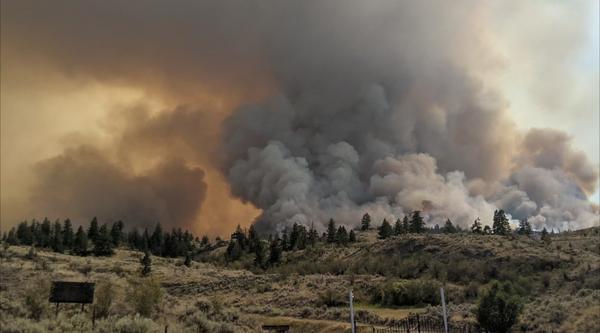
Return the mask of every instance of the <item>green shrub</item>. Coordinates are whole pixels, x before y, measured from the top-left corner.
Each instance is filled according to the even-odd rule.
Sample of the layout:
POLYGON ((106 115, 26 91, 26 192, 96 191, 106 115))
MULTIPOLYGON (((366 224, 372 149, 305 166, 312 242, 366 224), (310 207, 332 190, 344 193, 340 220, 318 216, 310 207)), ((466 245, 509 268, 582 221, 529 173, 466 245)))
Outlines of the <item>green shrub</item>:
POLYGON ((148 317, 151 315, 162 299, 163 292, 159 283, 159 282, 152 278, 140 278, 130 281, 130 286, 127 292, 127 298, 133 308, 134 308, 135 312, 143 316, 148 317))
POLYGON ((372 296, 372 302, 389 306, 406 306, 430 304, 435 305, 439 304, 439 296, 438 292, 439 284, 432 280, 418 280, 402 280, 391 283, 386 283, 373 291, 372 296))
POLYGON ((481 327, 493 333, 507 333, 516 322, 522 309, 521 302, 510 282, 501 283, 493 281, 489 289, 484 292, 480 299, 477 311, 477 318, 481 327))
POLYGON ((109 315, 111 305, 112 305, 115 294, 114 286, 108 281, 104 281, 99 283, 97 287, 95 293, 96 305, 96 313, 99 318, 104 317, 109 315))

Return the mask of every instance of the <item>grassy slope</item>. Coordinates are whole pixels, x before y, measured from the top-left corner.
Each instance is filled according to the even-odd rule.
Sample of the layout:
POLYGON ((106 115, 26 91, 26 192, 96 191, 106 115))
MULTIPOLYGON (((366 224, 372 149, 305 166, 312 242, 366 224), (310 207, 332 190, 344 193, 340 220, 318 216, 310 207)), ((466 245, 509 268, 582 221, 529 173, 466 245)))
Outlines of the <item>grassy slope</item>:
MULTIPOLYGON (((471 283, 480 288, 489 282, 490 275, 500 279, 510 279, 526 286, 526 305, 521 325, 532 331, 542 332, 552 330, 556 332, 593 331, 598 320, 600 298, 597 283, 600 262, 598 237, 596 229, 557 236, 549 244, 523 237, 514 238, 466 235, 406 235, 383 241, 376 239, 374 232, 359 233, 359 242, 343 248, 322 244, 314 249, 286 253, 282 266, 258 274, 242 269, 234 269, 195 262, 192 268, 184 267, 178 259, 153 258, 153 275, 162 282, 165 296, 154 317, 152 326, 159 330, 168 323, 173 330, 177 322, 188 321, 189 328, 196 324, 191 318, 201 317, 199 299, 211 302, 212 306, 223 309, 213 320, 233 321, 237 330, 250 330, 265 322, 291 323, 297 332, 347 332, 347 310, 343 307, 327 307, 321 304, 320 294, 327 290, 333 290, 342 295, 351 287, 357 292, 359 322, 382 323, 389 319, 400 318, 411 312, 438 314, 438 307, 411 309, 391 309, 369 304, 369 293, 376 285, 398 278, 422 278, 439 280, 447 286, 451 312, 455 320, 472 318, 471 309, 476 299, 464 296, 471 283)), ((109 281, 118 293, 111 312, 117 317, 134 313, 124 296, 130 280, 138 275, 140 253, 120 249, 112 258, 84 258, 41 251, 35 259, 26 259, 27 247, 12 247, 2 253, 0 272, 0 313, 2 320, 35 325, 27 316, 24 298, 25 288, 38 284, 40 280, 109 281)), ((53 310, 48 307, 45 312, 42 331, 51 327, 53 310)), ((64 306, 63 316, 72 318, 77 312, 76 306, 64 306)))

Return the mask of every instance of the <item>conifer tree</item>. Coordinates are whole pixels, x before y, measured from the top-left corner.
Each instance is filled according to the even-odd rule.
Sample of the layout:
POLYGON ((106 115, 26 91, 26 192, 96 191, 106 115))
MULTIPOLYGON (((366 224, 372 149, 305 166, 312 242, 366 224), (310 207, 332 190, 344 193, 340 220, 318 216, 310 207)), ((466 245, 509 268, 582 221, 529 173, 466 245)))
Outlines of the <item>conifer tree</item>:
POLYGON ((270 249, 269 260, 268 260, 270 265, 275 265, 279 263, 281 261, 282 253, 281 243, 279 239, 277 237, 271 242, 270 249))
POLYGON ((103 224, 100 228, 96 237, 96 241, 94 245, 93 251, 95 256, 109 256, 113 254, 113 245, 109 230, 107 225, 103 224))
POLYGON ((550 240, 550 236, 546 228, 544 227, 541 233, 541 240, 547 243, 550 243, 551 239, 550 240))
POLYGON ((147 276, 151 273, 152 269, 151 264, 152 266, 152 259, 151 261, 150 251, 146 250, 143 257, 140 261, 142 267, 141 268, 141 272, 142 276, 147 276))
POLYGON ((18 245, 19 243, 19 241, 16 235, 16 233, 15 228, 11 228, 11 229, 8 233, 6 242, 11 245, 18 245))
POLYGON ((155 255, 159 256, 163 254, 164 245, 164 236, 162 228, 160 223, 157 223, 153 232, 148 241, 148 245, 150 250, 153 255, 155 255))
POLYGON ((67 218, 64 222, 63 231, 63 246, 68 249, 70 249, 73 247, 74 239, 74 233, 71 221, 67 218))
POLYGON ((367 213, 365 213, 362 218, 361 223, 361 230, 364 231, 369 230, 370 228, 371 218, 369 214, 367 213))
POLYGON ((482 225, 478 216, 474 221, 471 227, 471 233, 478 234, 482 234, 483 232, 482 225))
POLYGON ((99 233, 99 229, 98 222, 96 217, 94 217, 90 223, 87 234, 87 238, 93 243, 95 243, 99 233))
POLYGON ((333 219, 331 218, 329 219, 327 230, 327 242, 330 243, 335 243, 336 241, 336 235, 337 231, 335 223, 333 219))
POLYGON ((57 220, 56 221, 52 232, 51 241, 51 248, 56 252, 62 253, 64 250, 63 241, 64 237, 61 223, 57 220))
POLYGON ((203 247, 209 246, 210 245, 210 241, 208 236, 206 235, 204 235, 201 240, 200 245, 203 247))
POLYGON ((531 226, 529 222, 526 218, 519 221, 519 227, 517 231, 518 234, 527 236, 531 235, 532 231, 532 230, 531 226))
POLYGON ((510 225, 508 219, 505 214, 505 213, 502 209, 500 210, 496 210, 494 213, 493 223, 492 228, 494 234, 497 235, 508 235, 510 232, 510 225))
POLYGON ((399 235, 403 233, 402 223, 399 217, 395 222, 393 230, 394 235, 399 235))
POLYGON ((81 256, 85 256, 87 255, 87 251, 88 241, 86 233, 84 232, 82 227, 80 226, 76 232, 72 252, 77 255, 81 256))
POLYGON ((420 211, 417 210, 412 213, 412 217, 410 221, 409 227, 409 231, 413 233, 421 233, 425 231, 425 225, 423 219, 420 214, 420 211))
POLYGON ((190 252, 189 251, 185 253, 184 261, 184 265, 187 267, 191 267, 192 261, 192 257, 190 252))
POLYGON ((235 239, 231 239, 226 250, 226 257, 228 262, 232 262, 240 259, 242 254, 242 249, 239 242, 235 239))
POLYGON ((448 234, 451 233, 456 233, 457 231, 456 227, 453 225, 450 219, 447 219, 447 220, 445 223, 443 230, 443 232, 448 234))
POLYGON ((312 223, 308 233, 308 238, 307 240, 309 245, 311 246, 315 246, 318 241, 319 237, 318 233, 314 227, 314 226, 312 223))
POLYGON ((402 223, 402 233, 409 233, 410 231, 410 226, 409 219, 407 215, 406 214, 403 218, 402 223))
POLYGON ((40 227, 39 233, 39 237, 38 246, 46 248, 51 247, 52 225, 49 219, 45 218, 40 227))
POLYGON ((254 225, 251 225, 248 230, 248 235, 249 251, 251 252, 255 252, 257 247, 260 240, 258 235, 255 229, 254 225))
POLYGON ((336 233, 336 243, 339 245, 346 245, 348 242, 348 235, 347 231, 344 226, 339 226, 336 233))
POLYGON ((380 239, 384 239, 389 237, 393 234, 393 230, 391 226, 388 221, 384 218, 384 219, 379 229, 378 235, 380 239))
POLYGON ((351 230, 349 233, 348 240, 351 244, 352 243, 356 242, 356 236, 354 230, 351 230))
POLYGON ((115 222, 112 224, 110 233, 112 242, 114 247, 116 247, 120 246, 120 245, 123 240, 123 234, 124 224, 123 222, 119 220, 119 221, 115 222))
POLYGON ((266 269, 268 261, 267 252, 267 247, 265 243, 265 241, 258 241, 258 242, 255 247, 255 252, 254 250, 255 256, 254 265, 263 269, 266 269))

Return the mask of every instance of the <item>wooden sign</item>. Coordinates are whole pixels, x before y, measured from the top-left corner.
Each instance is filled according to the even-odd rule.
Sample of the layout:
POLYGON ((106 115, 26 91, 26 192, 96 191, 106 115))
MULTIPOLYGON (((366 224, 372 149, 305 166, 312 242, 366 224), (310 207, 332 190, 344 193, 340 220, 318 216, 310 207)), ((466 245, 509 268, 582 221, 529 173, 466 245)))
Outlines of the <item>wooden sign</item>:
POLYGON ((49 301, 53 303, 79 303, 84 304, 89 303, 93 303, 95 283, 83 282, 71 282, 53 281, 49 301))

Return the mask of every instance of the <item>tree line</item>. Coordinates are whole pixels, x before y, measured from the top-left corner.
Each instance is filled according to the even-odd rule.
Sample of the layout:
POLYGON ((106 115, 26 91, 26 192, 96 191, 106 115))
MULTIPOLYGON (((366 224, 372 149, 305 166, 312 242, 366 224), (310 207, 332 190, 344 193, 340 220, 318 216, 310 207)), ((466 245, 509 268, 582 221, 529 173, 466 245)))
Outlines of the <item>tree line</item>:
POLYGON ((150 234, 147 228, 142 232, 135 228, 126 233, 123 221, 117 221, 111 224, 105 223, 100 225, 94 216, 86 229, 80 225, 75 232, 72 222, 67 217, 62 224, 58 219, 53 224, 46 217, 41 223, 34 219, 30 222, 23 221, 2 236, 3 241, 11 245, 25 245, 51 249, 56 252, 82 256, 92 255, 99 256, 109 256, 113 254, 116 247, 123 246, 132 249, 151 253, 158 256, 172 257, 187 256, 197 244, 201 246, 209 243, 208 237, 204 237, 200 240, 194 237, 192 233, 178 228, 168 232, 163 231, 159 222, 150 234))

